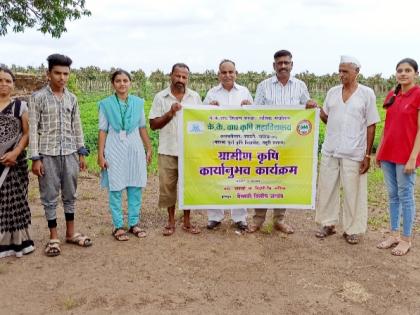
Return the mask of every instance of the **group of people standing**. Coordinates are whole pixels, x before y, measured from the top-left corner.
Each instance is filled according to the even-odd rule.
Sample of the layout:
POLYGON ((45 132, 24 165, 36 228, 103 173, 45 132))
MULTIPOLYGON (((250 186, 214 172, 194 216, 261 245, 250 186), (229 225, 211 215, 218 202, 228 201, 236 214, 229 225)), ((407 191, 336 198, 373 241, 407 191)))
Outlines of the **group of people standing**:
MULTIPOLYGON (((275 52, 273 66, 275 74, 258 85, 254 101, 247 88, 236 83, 237 70, 234 61, 225 59, 219 65, 219 84, 209 90, 203 103, 198 93, 188 88, 189 68, 185 63, 177 63, 172 67, 169 86, 155 95, 149 115, 150 129, 159 131, 158 163, 159 181, 158 208, 168 208, 168 221, 163 230, 164 237, 174 234, 178 178, 178 119, 174 119, 184 105, 245 106, 249 105, 292 106, 303 109, 320 108, 320 118, 327 126, 322 151, 318 189, 316 221, 321 227, 315 236, 322 238, 335 234, 340 212, 340 185, 343 189, 343 209, 342 222, 345 240, 350 244, 357 244, 367 228, 367 172, 370 166, 376 124, 380 121, 373 90, 356 82, 361 66, 355 57, 342 56, 339 65, 339 76, 342 84, 329 90, 322 107, 311 99, 305 83, 291 76, 293 66, 292 55, 287 49, 275 52)), ((27 198, 28 178, 25 149, 29 142, 32 172, 38 176, 40 195, 51 236, 44 250, 47 256, 58 256, 61 252, 57 229, 56 210, 58 197, 61 190, 66 224, 66 242, 85 247, 92 246, 92 241, 88 236, 76 232, 74 225, 75 201, 78 172, 86 168, 85 156, 89 153, 84 144, 77 98, 66 89, 72 61, 66 56, 55 54, 48 57, 48 85, 32 95, 29 104, 11 98, 15 77, 5 66, 0 69, 0 257, 15 255, 19 257, 35 250, 29 231, 31 219, 27 198)), ((151 161, 152 149, 147 132, 143 99, 129 93, 131 81, 130 73, 118 69, 110 77, 115 93, 99 103, 98 163, 101 168, 101 186, 108 189, 110 211, 114 228, 113 235, 117 241, 127 241, 130 233, 137 237, 146 237, 146 231, 139 226, 142 193, 147 181, 147 164, 151 161), (121 195, 125 189, 127 193, 128 209, 128 230, 124 226, 121 195)), ((415 216, 414 193, 416 170, 420 163, 420 87, 414 83, 418 75, 418 65, 413 59, 405 58, 398 63, 396 69, 397 87, 389 93, 385 101, 386 115, 384 130, 376 156, 376 162, 383 170, 388 191, 392 234, 376 246, 381 249, 394 247, 391 254, 402 256, 409 252, 415 216), (403 219, 403 232, 400 236, 401 212, 403 219)), ((232 218, 237 228, 250 233, 258 231, 265 221, 267 209, 256 209, 251 226, 247 224, 248 209, 231 209, 232 218)), ((272 227, 284 233, 294 233, 293 227, 285 222, 286 209, 274 209, 272 227)), ((217 229, 224 217, 224 210, 209 209, 207 229, 217 229)), ((192 223, 190 210, 184 210, 182 229, 190 234, 200 234, 200 228, 192 223)))

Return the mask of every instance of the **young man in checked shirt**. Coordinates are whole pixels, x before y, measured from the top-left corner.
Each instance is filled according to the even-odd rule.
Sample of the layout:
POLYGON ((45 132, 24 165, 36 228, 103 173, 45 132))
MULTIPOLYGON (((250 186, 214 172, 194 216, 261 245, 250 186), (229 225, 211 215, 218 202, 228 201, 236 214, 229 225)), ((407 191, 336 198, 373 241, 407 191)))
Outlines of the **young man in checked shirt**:
POLYGON ((48 75, 49 84, 32 95, 29 104, 30 146, 33 173, 38 176, 40 194, 50 232, 50 239, 45 248, 45 255, 50 256, 58 256, 61 252, 57 231, 56 213, 57 201, 60 190, 65 214, 66 226, 66 242, 85 247, 92 245, 91 238, 74 231, 74 215, 78 173, 86 169, 85 156, 89 153, 84 146, 82 129, 79 110, 76 97, 66 89, 66 85, 69 77, 72 60, 67 56, 56 54, 48 56, 48 75))

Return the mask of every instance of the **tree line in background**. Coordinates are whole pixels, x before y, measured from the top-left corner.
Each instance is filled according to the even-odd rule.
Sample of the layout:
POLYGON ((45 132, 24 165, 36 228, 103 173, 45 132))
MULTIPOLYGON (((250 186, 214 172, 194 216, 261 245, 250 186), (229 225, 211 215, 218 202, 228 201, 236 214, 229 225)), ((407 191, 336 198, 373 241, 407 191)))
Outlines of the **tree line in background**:
MULTIPOLYGON (((96 66, 90 66, 77 69, 72 69, 72 74, 69 83, 69 88, 77 93, 102 92, 110 92, 112 88, 110 81, 110 74, 117 69, 104 70, 96 66)), ((167 86, 169 82, 169 75, 158 69, 147 76, 143 69, 131 71, 132 79, 132 87, 136 93, 147 99, 153 98, 154 94, 167 86)), ((328 90, 332 87, 340 83, 340 81, 337 73, 318 75, 306 71, 294 75, 304 81, 307 85, 310 93, 313 98, 323 98, 328 90)), ((190 73, 189 87, 204 96, 209 89, 218 84, 217 72, 213 70, 207 70, 202 73, 190 73)), ((394 75, 388 78, 384 78, 379 74, 367 77, 359 75, 359 82, 374 89, 377 96, 383 96, 396 85, 396 80, 394 75)), ((245 73, 239 73, 237 79, 238 83, 247 87, 254 95, 258 83, 267 78, 273 75, 273 73, 249 71, 245 73)), ((44 64, 37 68, 29 66, 25 67, 12 65, 11 70, 17 73, 27 73, 44 75, 46 71, 44 64)))

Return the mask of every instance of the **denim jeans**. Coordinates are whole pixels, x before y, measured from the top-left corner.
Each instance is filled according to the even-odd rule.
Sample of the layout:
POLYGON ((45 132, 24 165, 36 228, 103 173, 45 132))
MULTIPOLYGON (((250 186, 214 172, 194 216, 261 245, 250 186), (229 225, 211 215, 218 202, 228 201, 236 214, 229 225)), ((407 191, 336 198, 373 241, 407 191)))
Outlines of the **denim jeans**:
POLYGON ((399 231, 400 225, 401 212, 402 212, 403 222, 403 236, 407 237, 411 236, 416 211, 415 206, 414 192, 416 176, 416 173, 408 174, 404 173, 404 165, 385 161, 381 161, 381 167, 384 173, 384 176, 387 187, 389 198, 389 203, 391 227, 391 231, 399 231))

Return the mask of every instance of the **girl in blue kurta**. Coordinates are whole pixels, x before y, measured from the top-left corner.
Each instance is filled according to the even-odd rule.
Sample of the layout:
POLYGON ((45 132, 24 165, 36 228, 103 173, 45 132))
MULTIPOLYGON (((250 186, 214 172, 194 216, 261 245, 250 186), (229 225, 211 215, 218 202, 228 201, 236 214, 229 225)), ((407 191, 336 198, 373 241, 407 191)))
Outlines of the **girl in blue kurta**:
POLYGON ((149 137, 147 133, 144 109, 144 99, 128 94, 131 83, 131 77, 129 73, 123 70, 116 70, 111 77, 111 81, 116 93, 99 102, 99 128, 98 151, 98 163, 102 170, 101 179, 101 186, 109 189, 109 206, 114 227, 113 236, 120 241, 125 241, 129 239, 124 229, 123 214, 121 202, 122 192, 127 190, 128 208, 128 231, 138 237, 146 237, 146 232, 139 227, 140 212, 142 195, 142 188, 146 186, 147 178, 147 169, 146 164, 150 162, 152 151, 149 137))

